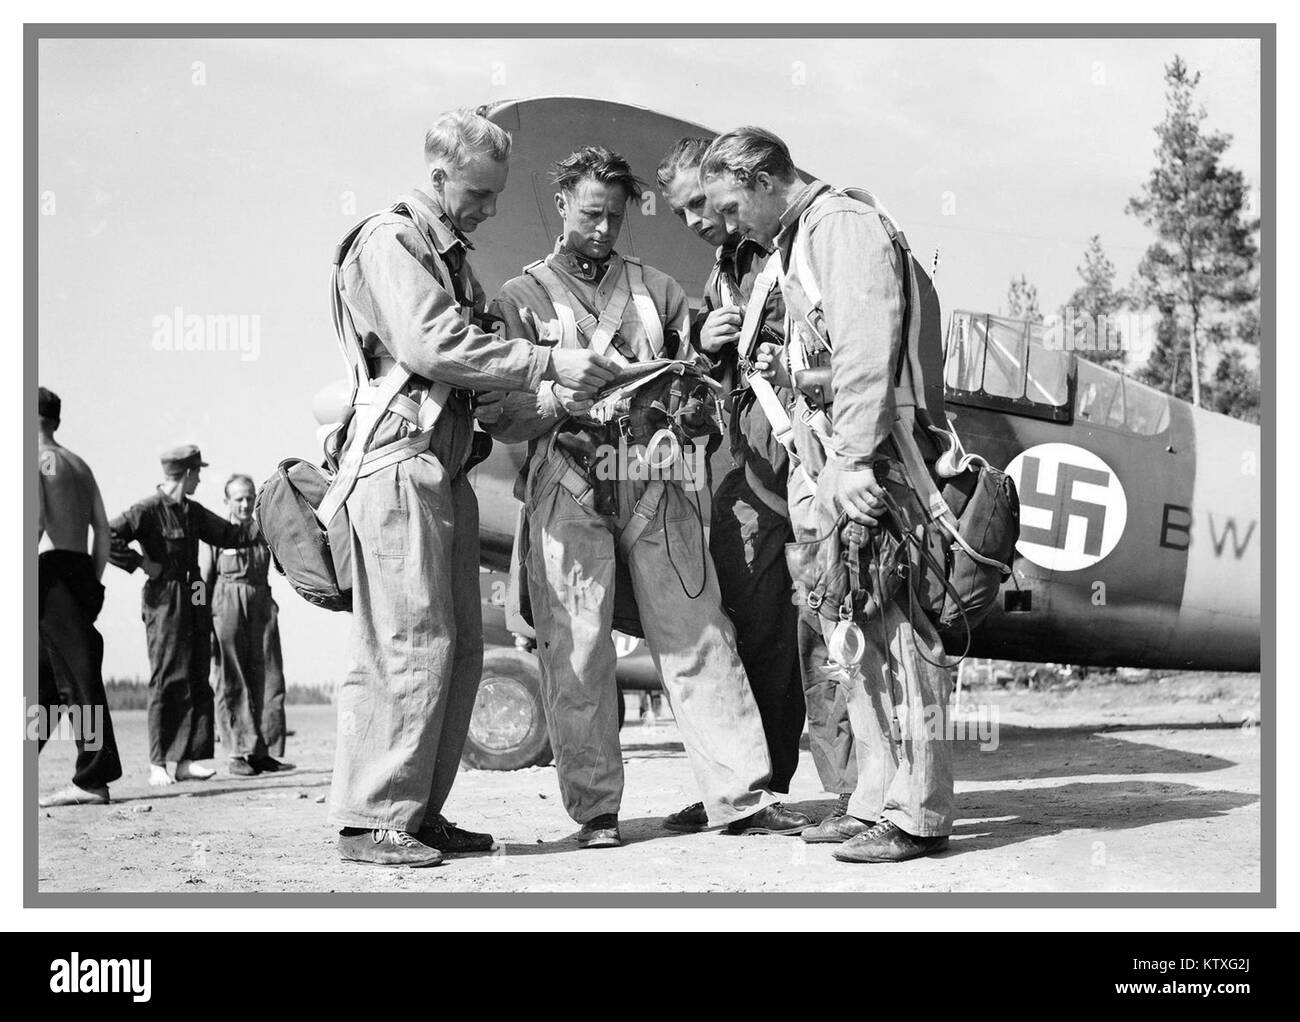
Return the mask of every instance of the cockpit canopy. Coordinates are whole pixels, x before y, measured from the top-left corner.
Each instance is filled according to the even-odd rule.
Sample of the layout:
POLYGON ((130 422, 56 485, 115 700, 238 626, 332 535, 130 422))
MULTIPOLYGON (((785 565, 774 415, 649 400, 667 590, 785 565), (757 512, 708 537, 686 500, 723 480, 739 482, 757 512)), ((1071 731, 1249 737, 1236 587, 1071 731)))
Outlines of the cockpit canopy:
POLYGON ((1081 422, 1120 430, 1140 436, 1153 436, 1167 431, 1170 419, 1169 396, 1110 369, 1082 358, 1057 344, 1046 344, 1046 325, 982 313, 956 311, 951 316, 945 349, 945 400, 1064 423, 1081 422))

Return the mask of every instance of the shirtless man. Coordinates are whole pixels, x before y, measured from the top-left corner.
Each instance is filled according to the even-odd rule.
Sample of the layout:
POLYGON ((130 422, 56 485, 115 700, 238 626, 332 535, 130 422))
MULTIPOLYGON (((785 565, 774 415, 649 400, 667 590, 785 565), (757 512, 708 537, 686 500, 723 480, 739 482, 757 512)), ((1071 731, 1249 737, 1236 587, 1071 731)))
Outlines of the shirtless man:
POLYGON ((81 721, 76 736, 78 752, 72 784, 39 800, 41 807, 109 803, 109 784, 122 774, 102 679, 103 640, 93 624, 103 604, 104 588, 99 582, 109 558, 110 534, 103 502, 93 474, 84 461, 53 438, 60 423, 61 400, 43 386, 39 390, 38 488, 39 620, 41 674, 39 698, 47 728, 40 738, 41 748, 47 738, 52 713, 74 711, 81 721), (87 550, 87 530, 94 530, 90 554, 87 550))

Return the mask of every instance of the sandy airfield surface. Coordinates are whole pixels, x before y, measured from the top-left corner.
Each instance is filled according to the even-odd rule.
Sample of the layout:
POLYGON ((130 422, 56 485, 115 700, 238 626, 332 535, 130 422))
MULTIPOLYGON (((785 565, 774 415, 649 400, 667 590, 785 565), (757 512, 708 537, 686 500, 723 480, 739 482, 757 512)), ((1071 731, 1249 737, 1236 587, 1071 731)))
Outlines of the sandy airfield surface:
MULTIPOLYGON (((983 752, 976 741, 956 742, 957 823, 949 851, 939 856, 895 865, 848 865, 833 860, 830 847, 774 836, 676 835, 660 829, 661 817, 696 799, 692 777, 674 724, 632 722, 622 733, 626 770, 622 849, 580 851, 573 840, 577 828, 563 811, 552 766, 512 772, 463 770, 446 809, 450 818, 472 829, 491 831, 500 842, 496 852, 453 858, 433 869, 381 869, 339 861, 325 816, 334 745, 334 714, 331 706, 289 706, 291 773, 182 783, 161 790, 148 787, 144 712, 114 715, 126 776, 112 787, 112 805, 36 810, 39 826, 38 892, 296 893, 603 892, 821 892, 1257 892, 1260 885, 1261 729, 1258 675, 1189 674, 1141 684, 1106 683, 1042 692, 975 689, 962 697, 967 714, 981 705, 998 711, 998 748, 983 752)), ((789 801, 820 819, 833 802, 820 790, 806 746, 789 801)), ((40 758, 41 793, 68 782, 75 750, 69 741, 53 741, 40 758)))

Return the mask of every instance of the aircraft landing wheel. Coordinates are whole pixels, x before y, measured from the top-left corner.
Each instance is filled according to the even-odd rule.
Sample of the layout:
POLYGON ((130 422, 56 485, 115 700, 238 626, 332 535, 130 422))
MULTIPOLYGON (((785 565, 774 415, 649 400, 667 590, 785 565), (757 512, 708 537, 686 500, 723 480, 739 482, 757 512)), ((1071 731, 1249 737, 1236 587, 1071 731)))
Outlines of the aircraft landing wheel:
POLYGON ((552 755, 541 692, 540 669, 535 655, 516 649, 496 648, 485 651, 483 671, 462 759, 464 765, 475 769, 514 770, 551 763, 552 755))

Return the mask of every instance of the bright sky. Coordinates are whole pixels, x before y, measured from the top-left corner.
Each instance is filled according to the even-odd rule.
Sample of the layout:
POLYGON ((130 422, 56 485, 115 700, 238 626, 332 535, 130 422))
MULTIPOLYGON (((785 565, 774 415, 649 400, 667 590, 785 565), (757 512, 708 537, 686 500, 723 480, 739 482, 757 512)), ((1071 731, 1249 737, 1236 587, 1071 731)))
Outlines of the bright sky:
MULTIPOLYGON (((882 197, 925 258, 940 249, 938 286, 945 307, 999 311, 1012 275, 1026 274, 1048 308, 1069 297, 1088 236, 1098 232, 1124 284, 1150 238, 1123 207, 1148 175, 1164 103, 1162 67, 1177 51, 1205 75, 1200 92, 1212 127, 1235 137, 1227 158, 1257 186, 1260 172, 1259 51, 1255 41, 1153 40, 837 40, 387 41, 46 41, 40 45, 39 188, 51 214, 40 219, 40 381, 64 398, 62 440, 95 469, 111 516, 149 492, 158 480, 158 452, 179 442, 197 442, 212 464, 195 498, 220 512, 222 481, 236 469, 263 480, 283 456, 315 454, 310 395, 341 372, 325 292, 330 251, 355 217, 341 209, 340 196, 353 191, 359 211, 378 208, 419 180, 422 133, 435 114, 455 106, 542 95, 588 95, 646 106, 720 130, 742 123, 763 123, 785 138, 801 166, 834 183, 863 185, 882 197), (244 362, 236 353, 156 351, 153 320, 178 308, 201 314, 256 314, 261 322, 259 358, 244 362)), ((289 683, 332 685, 346 668, 346 617, 311 608, 277 579, 289 683)), ((109 569, 104 614, 105 676, 149 675, 138 595, 142 578, 109 569)), ((474 240, 492 244, 490 221, 474 240)))

